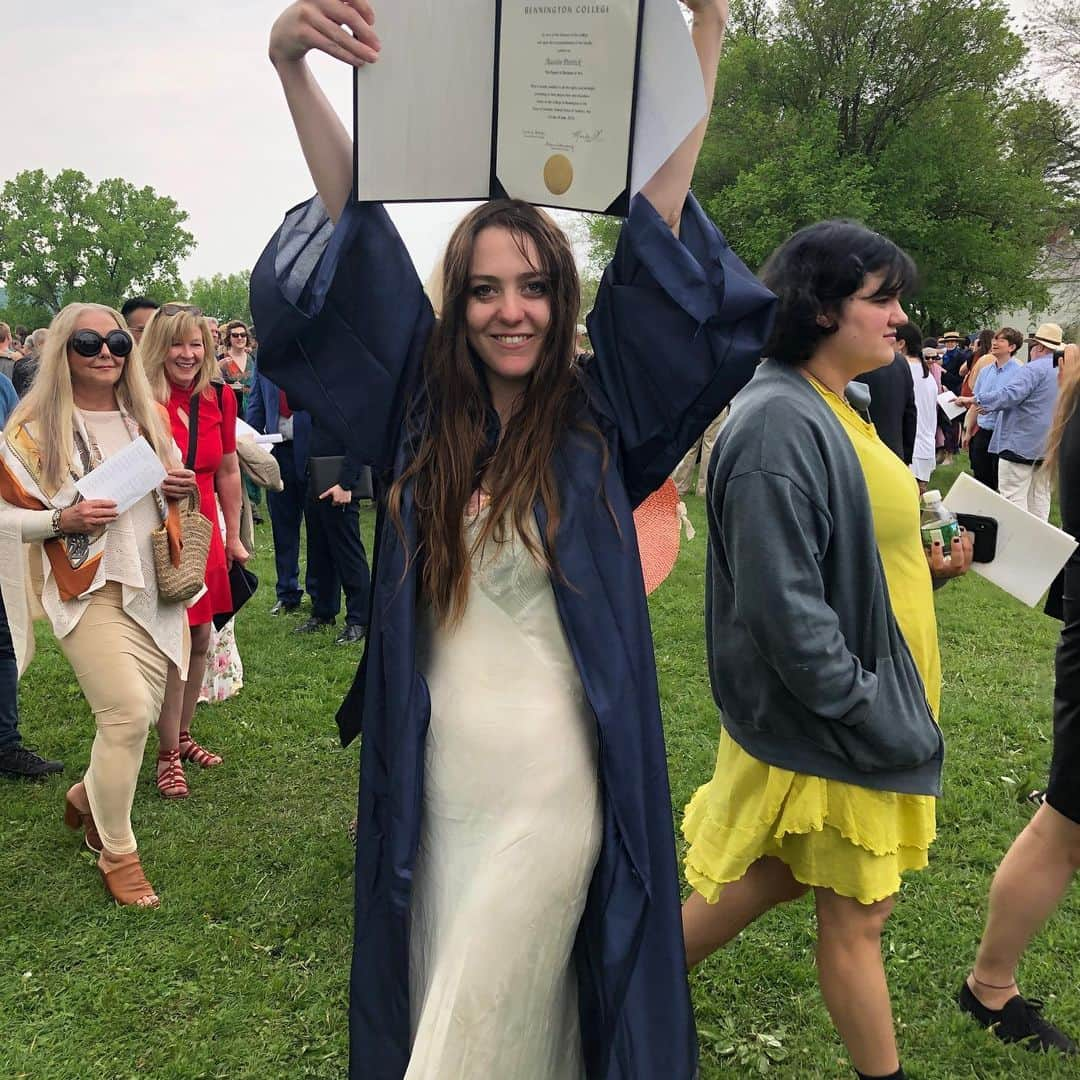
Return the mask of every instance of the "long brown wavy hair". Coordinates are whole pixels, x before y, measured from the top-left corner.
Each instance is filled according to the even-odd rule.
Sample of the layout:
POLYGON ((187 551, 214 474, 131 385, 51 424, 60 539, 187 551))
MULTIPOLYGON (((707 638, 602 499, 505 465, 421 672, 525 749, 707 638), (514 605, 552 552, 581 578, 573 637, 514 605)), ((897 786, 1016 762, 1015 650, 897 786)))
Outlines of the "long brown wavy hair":
POLYGON ((1056 478, 1056 470, 1062 437, 1065 429, 1075 412, 1080 399, 1080 347, 1074 344, 1068 344, 1064 349, 1066 366, 1061 382, 1056 410, 1048 437, 1043 467, 1052 477, 1056 478))
POLYGON ((575 357, 576 326, 580 302, 580 282, 569 241, 550 217, 529 204, 516 200, 493 200, 468 213, 452 234, 443 261, 440 317, 433 330, 424 359, 424 390, 428 399, 411 462, 394 481, 388 494, 388 511, 401 539, 405 539, 401 510, 404 487, 412 483, 418 527, 416 551, 408 556, 421 559, 421 589, 440 625, 454 624, 463 616, 468 596, 471 557, 489 541, 503 543, 510 527, 537 562, 561 579, 553 554, 562 513, 552 458, 561 436, 572 427, 592 434, 599 443, 602 469, 607 469, 607 448, 599 432, 582 411, 583 394, 575 357), (513 416, 506 423, 493 453, 487 449, 490 401, 482 363, 466 341, 466 317, 474 244, 485 228, 505 228, 530 263, 530 242, 537 256, 537 270, 547 284, 551 313, 539 357, 513 416), (488 515, 471 547, 466 543, 465 514, 481 479, 490 499, 488 515), (537 498, 543 502, 547 520, 543 546, 528 526, 537 498))

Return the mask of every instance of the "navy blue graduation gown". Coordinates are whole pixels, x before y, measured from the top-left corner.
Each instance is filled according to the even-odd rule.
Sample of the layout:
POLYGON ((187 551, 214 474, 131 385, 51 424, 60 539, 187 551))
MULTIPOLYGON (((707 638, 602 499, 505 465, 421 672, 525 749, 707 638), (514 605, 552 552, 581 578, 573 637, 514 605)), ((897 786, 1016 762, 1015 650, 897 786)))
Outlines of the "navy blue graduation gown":
MULTIPOLYGON (((697 1049, 684 960, 672 815, 651 635, 632 509, 661 484, 688 448, 751 376, 772 318, 773 296, 745 269, 690 195, 678 240, 645 198, 636 198, 587 325, 596 356, 584 366, 585 402, 611 453, 605 474, 596 438, 568 432, 556 452, 562 514, 555 555, 568 584, 552 579, 557 606, 598 729, 603 818, 602 844, 574 949, 584 1057, 589 1080, 690 1080, 696 1070, 697 1049)), ((350 204, 335 228, 316 199, 291 210, 252 272, 251 303, 260 343, 260 369, 385 477, 398 475, 407 463, 406 411, 424 409, 418 378, 434 316, 406 250, 381 204, 350 204)), ((421 816, 430 698, 416 664, 417 576, 394 527, 378 527, 371 621, 365 655, 337 719, 346 743, 362 730, 350 1023, 352 1080, 402 1080, 410 1052, 408 957, 410 894, 421 816)), ((415 544, 416 522, 411 490, 405 489, 402 508, 407 545, 415 544)), ((546 517, 538 504, 537 523, 543 537, 546 517)))

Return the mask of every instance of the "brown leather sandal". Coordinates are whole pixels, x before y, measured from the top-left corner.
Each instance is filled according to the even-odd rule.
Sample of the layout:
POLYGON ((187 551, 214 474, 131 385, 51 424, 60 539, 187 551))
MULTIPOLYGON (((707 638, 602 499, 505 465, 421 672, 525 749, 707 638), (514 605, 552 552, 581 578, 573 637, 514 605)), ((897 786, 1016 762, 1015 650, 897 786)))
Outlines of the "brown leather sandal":
POLYGON ((183 799, 189 797, 189 788, 181 762, 179 749, 175 748, 169 751, 159 752, 157 759, 159 770, 156 777, 156 782, 160 795, 166 799, 183 799))
POLYGON ((76 807, 70 799, 70 795, 66 795, 63 821, 66 826, 74 831, 84 830, 84 840, 87 848, 99 855, 104 847, 90 811, 85 812, 76 807))
POLYGON ((116 903, 122 906, 137 906, 155 908, 160 905, 160 901, 146 877, 137 856, 132 862, 126 863, 107 872, 99 868, 105 887, 116 903), (152 902, 140 904, 139 901, 152 898, 152 902))

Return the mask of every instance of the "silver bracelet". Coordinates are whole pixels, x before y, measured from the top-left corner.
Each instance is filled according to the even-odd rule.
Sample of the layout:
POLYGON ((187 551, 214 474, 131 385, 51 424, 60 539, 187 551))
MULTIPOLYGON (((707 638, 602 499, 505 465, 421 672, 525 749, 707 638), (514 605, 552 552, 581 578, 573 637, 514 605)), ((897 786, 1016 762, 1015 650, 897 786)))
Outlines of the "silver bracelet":
POLYGON ((62 509, 55 509, 52 514, 51 519, 51 526, 54 536, 58 537, 62 535, 61 518, 63 511, 62 509))

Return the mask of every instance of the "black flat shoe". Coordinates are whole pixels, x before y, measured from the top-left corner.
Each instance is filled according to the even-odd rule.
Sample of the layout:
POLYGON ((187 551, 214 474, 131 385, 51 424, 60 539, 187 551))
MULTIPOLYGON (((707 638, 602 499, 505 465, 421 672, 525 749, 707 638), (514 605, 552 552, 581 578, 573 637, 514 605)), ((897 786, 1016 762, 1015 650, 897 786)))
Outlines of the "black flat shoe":
POLYGON ((346 624, 335 640, 335 644, 342 645, 353 644, 363 641, 366 635, 366 628, 362 625, 350 624, 346 624))
POLYGON ((1066 1054, 1075 1055, 1080 1051, 1075 1043, 1063 1032, 1041 1015, 1043 1002, 1036 999, 1026 999, 1018 993, 1006 1002, 1000 1010, 991 1010, 980 1002, 965 981, 960 990, 957 1001, 961 1010, 971 1016, 983 1027, 988 1029, 1002 1042, 1022 1044, 1029 1051, 1038 1052, 1056 1049, 1066 1054))
POLYGON ((335 621, 333 618, 328 619, 316 616, 311 616, 298 626, 294 628, 294 633, 302 634, 313 633, 334 625, 335 621))
POLYGON ((300 607, 300 602, 289 603, 284 601, 278 600, 269 611, 272 616, 277 616, 283 613, 288 614, 296 613, 300 607))

